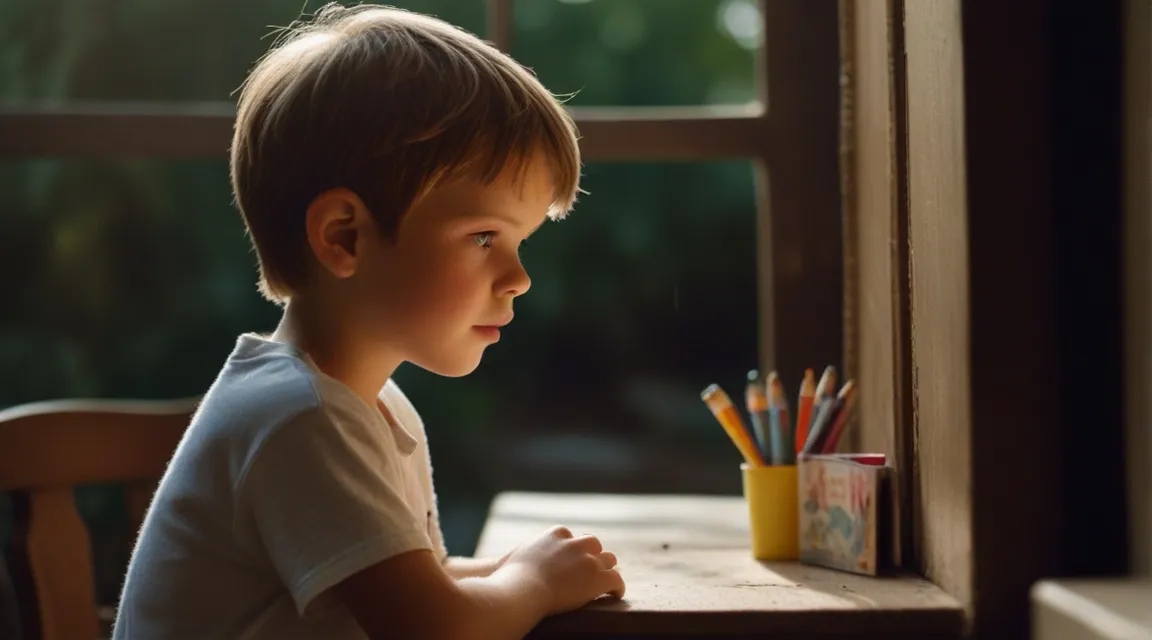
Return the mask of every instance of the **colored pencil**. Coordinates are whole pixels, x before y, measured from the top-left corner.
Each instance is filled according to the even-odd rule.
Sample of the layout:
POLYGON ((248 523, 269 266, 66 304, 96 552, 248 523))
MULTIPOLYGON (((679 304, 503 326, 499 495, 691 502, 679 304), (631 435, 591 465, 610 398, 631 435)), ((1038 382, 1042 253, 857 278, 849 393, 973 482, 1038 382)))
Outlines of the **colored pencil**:
POLYGON ((749 434, 736 408, 732 403, 728 395, 716 384, 711 384, 701 393, 701 397, 739 451, 748 465, 755 467, 765 466, 765 461, 749 434))
POLYGON ((810 368, 805 371, 799 394, 797 416, 793 436, 794 453, 798 454, 802 451, 807 438, 812 416, 815 397, 815 382, 814 371, 810 368))
POLYGON ((770 435, 773 448, 772 464, 780 465, 790 464, 794 462, 794 456, 789 417, 789 408, 782 384, 777 373, 773 371, 769 374, 766 386, 769 400, 769 411, 771 419, 771 428, 770 435))
POLYGON ((837 373, 834 366, 829 365, 824 370, 815 390, 815 393, 818 403, 820 398, 835 397, 836 393, 837 373))
POLYGON ((757 370, 750 370, 747 375, 747 383, 745 396, 747 408, 755 437, 761 453, 767 462, 775 457, 768 434, 771 428, 770 416, 769 412, 770 402, 760 375, 757 370))
POLYGON ((830 453, 834 452, 850 418, 856 401, 856 388, 854 380, 847 380, 838 395, 838 408, 827 436, 820 447, 820 453, 830 453))
POLYGON ((814 417, 802 452, 806 454, 820 453, 820 445, 825 437, 827 426, 834 414, 837 407, 837 398, 822 398, 814 409, 814 417))

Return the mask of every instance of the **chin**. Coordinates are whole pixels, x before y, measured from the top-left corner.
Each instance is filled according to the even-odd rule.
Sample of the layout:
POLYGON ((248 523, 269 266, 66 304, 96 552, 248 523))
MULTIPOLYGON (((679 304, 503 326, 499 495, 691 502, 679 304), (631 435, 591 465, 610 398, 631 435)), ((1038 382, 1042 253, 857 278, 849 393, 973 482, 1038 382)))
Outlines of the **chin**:
POLYGON ((474 358, 438 358, 412 362, 428 371, 444 377, 457 378, 466 376, 474 372, 480 366, 481 358, 478 356, 474 358))

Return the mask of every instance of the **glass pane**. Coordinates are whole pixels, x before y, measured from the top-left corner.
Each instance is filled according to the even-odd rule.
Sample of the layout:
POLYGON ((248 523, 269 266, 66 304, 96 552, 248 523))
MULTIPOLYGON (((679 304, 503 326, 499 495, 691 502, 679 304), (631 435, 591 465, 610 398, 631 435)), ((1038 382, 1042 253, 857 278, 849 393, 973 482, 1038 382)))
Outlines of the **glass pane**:
MULTIPOLYGON (((508 488, 637 491, 739 492, 738 455, 698 397, 704 386, 716 381, 737 396, 746 370, 757 362, 754 208, 751 165, 747 163, 595 164, 587 168, 584 197, 570 218, 544 226, 522 249, 534 286, 517 304, 517 320, 473 376, 447 380, 407 365, 396 376, 428 424, 448 545, 456 553, 470 553, 494 492, 508 488)), ((0 292, 0 407, 56 397, 172 398, 204 393, 241 332, 272 330, 279 309, 258 297, 253 256, 231 198, 225 161, 195 162, 5 161, 0 167, 0 270, 23 275, 3 280, 0 292)), ((93 523, 108 522, 114 503, 98 499, 87 509, 93 523)))
POLYGON ((515 0, 513 53, 519 61, 533 68, 544 83, 555 94, 575 94, 570 105, 677 105, 746 103, 755 100, 754 53, 762 38, 762 25, 756 0, 515 0))
MULTIPOLYGON (((146 2, 93 2, 86 0, 47 2, 40 0, 4 0, 0 5, 0 75, 6 79, 0 86, 0 102, 13 103, 73 100, 229 100, 251 66, 271 45, 270 33, 298 18, 304 6, 310 13, 324 3, 293 0, 150 0, 146 2)), ((439 16, 478 35, 483 33, 485 14, 482 0, 397 0, 388 4, 439 16)))
POLYGON ((229 352, 237 332, 274 323, 277 309, 261 301, 254 288, 254 262, 240 217, 232 207, 226 161, 166 162, 27 161, 0 162, 0 269, 24 275, 2 281, 4 306, 0 323, 0 406, 61 396, 167 398, 202 393, 229 352))

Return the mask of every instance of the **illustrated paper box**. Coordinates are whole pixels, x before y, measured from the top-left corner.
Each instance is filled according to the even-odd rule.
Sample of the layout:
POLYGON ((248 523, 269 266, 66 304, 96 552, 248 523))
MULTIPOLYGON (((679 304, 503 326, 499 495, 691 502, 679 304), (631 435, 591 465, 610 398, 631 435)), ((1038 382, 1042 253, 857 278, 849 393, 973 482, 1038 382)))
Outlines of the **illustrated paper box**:
POLYGON ((798 461, 799 525, 799 560, 803 563, 874 576, 890 562, 891 550, 889 537, 893 522, 890 516, 890 486, 894 471, 889 465, 863 463, 856 460, 874 460, 876 456, 853 454, 832 454, 828 455, 801 455, 798 461))

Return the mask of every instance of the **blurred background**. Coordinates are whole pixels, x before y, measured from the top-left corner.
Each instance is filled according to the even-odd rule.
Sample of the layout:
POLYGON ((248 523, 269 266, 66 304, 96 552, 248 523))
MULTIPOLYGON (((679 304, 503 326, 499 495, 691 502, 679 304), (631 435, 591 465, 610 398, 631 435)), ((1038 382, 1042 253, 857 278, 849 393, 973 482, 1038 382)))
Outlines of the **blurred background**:
MULTIPOLYGON (((589 164, 583 186, 587 191, 568 220, 546 226, 522 250, 534 287, 517 305, 517 320, 474 375, 452 381, 406 365, 395 376, 427 422, 446 539, 452 554, 471 554, 493 494, 505 490, 738 493, 739 457, 698 397, 705 385, 718 381, 739 401, 744 375, 757 360, 755 213, 751 162, 650 163, 589 164)), ((0 292, 0 407, 61 397, 161 399, 198 395, 207 388, 241 332, 273 330, 279 309, 257 295, 255 262, 230 196, 225 149, 218 160, 181 162, 0 159, 0 292)), ((0 101, 6 107, 101 101, 232 102, 233 92, 272 39, 263 37, 300 16, 302 0, 0 0, 0 101)), ((557 94, 575 93, 573 106, 746 104, 754 99, 753 58, 763 33, 755 0, 521 0, 515 3, 514 55, 557 94)), ((132 540, 119 491, 87 486, 77 496, 93 537, 101 601, 114 601, 132 540)), ((483 0, 404 0, 395 5, 435 15, 482 35, 486 11, 483 0)), ((0 500, 0 544, 8 533, 11 508, 0 500)))

